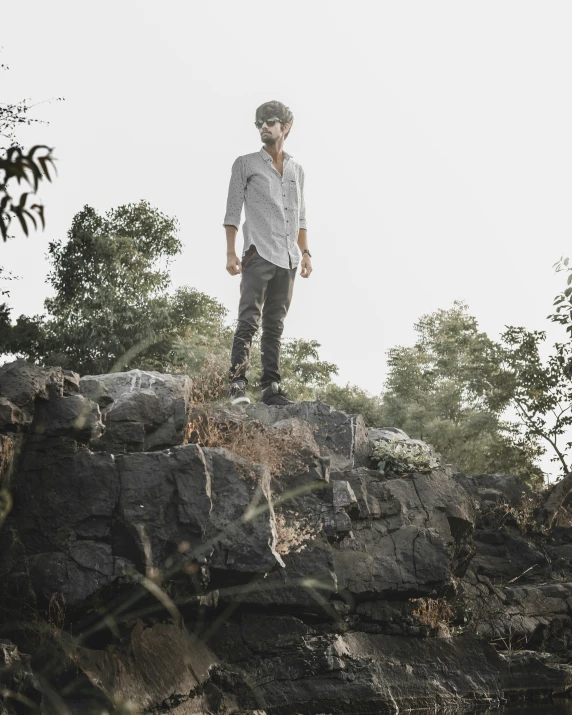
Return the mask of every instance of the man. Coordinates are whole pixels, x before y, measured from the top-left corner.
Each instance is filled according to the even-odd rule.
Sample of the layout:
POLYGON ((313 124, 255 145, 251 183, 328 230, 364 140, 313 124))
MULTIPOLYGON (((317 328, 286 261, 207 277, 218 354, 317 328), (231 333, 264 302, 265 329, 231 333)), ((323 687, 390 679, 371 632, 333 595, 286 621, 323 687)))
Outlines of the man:
POLYGON ((295 277, 301 256, 301 277, 308 278, 312 272, 311 257, 308 248, 304 196, 304 174, 302 168, 282 148, 293 122, 293 115, 289 108, 276 100, 261 105, 256 111, 255 123, 264 146, 258 152, 238 157, 233 164, 224 223, 227 242, 227 270, 232 276, 242 274, 238 319, 231 355, 229 398, 232 404, 249 403, 246 395, 248 362, 252 339, 262 318, 261 350, 262 354, 261 400, 268 405, 282 405, 291 404, 280 387, 281 376, 279 371, 280 343, 285 319, 291 302, 295 277), (245 207, 245 221, 243 227, 244 245, 241 261, 236 254, 235 244, 243 203, 245 207))

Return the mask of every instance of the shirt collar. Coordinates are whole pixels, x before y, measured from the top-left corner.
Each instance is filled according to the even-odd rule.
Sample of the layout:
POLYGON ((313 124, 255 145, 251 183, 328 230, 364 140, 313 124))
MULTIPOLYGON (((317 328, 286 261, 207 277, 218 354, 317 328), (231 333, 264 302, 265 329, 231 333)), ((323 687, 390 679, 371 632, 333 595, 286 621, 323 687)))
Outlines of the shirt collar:
MULTIPOLYGON (((272 156, 268 153, 264 147, 262 147, 260 151, 260 153, 262 157, 265 161, 270 162, 272 161, 272 156)), ((287 152, 283 151, 285 161, 288 161, 291 157, 287 152)))

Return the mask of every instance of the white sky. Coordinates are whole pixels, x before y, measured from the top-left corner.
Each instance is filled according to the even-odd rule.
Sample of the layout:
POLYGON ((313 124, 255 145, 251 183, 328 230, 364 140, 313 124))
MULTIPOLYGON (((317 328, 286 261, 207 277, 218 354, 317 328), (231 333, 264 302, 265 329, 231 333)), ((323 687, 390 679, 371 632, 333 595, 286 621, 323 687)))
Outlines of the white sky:
POLYGON ((274 98, 291 106, 296 119, 285 147, 305 168, 308 227, 315 272, 309 280, 298 278, 285 336, 315 338, 322 344, 321 356, 340 366, 339 383, 353 382, 376 394, 382 389, 386 349, 413 341, 412 324, 421 315, 464 299, 492 338, 508 323, 549 330, 556 340, 562 335, 545 319, 564 280, 551 270, 559 255, 570 253, 572 168, 572 2, 519 0, 350 2, 313 0, 251 1, 100 0, 96 3, 28 0, 2 8, 3 32, 0 60, 11 67, 0 75, 1 100, 66 98, 36 107, 35 114, 51 123, 20 132, 22 143, 43 142, 55 147, 59 173, 56 183, 41 190, 47 216, 47 230, 0 246, 0 263, 22 277, 11 286, 14 315, 40 312, 47 293, 45 252, 49 241, 65 236, 74 214, 88 203, 100 211, 143 198, 180 221, 184 252, 171 269, 175 285, 188 284, 221 300, 235 315, 240 281, 226 274, 223 220, 231 164, 237 156, 261 147, 253 121, 256 106, 274 98))

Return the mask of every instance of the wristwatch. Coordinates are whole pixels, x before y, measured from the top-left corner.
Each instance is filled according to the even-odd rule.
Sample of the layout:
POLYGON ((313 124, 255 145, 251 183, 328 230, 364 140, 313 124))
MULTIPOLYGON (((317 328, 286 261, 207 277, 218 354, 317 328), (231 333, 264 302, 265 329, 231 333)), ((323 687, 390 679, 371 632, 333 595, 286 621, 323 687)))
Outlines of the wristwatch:
POLYGON ((301 255, 307 254, 310 258, 312 257, 310 252, 309 249, 305 248, 307 249, 303 249, 301 253, 303 254, 301 255))

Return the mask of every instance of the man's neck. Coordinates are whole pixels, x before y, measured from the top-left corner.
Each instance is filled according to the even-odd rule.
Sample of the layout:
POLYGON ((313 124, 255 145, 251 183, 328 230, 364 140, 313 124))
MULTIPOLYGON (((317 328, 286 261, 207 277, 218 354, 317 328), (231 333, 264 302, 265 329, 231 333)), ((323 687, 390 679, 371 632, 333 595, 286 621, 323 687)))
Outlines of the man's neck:
POLYGON ((271 145, 264 144, 263 147, 268 154, 272 157, 274 163, 278 162, 283 160, 284 155, 283 146, 283 142, 278 143, 271 145))

